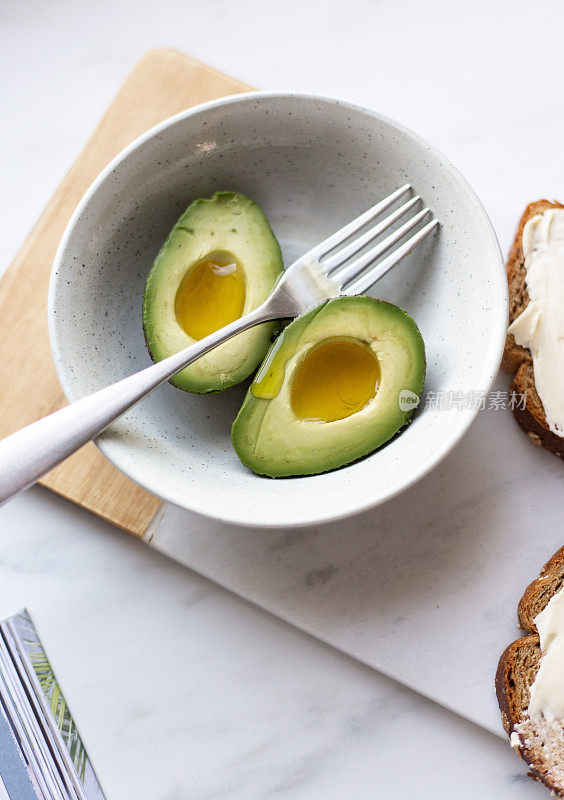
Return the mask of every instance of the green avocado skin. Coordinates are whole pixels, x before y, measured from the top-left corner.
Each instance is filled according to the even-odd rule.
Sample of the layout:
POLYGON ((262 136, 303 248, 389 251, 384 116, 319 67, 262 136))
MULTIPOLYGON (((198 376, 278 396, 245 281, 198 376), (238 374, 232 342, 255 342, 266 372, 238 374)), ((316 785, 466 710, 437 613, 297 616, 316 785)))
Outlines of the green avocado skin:
MULTIPOLYGON (((210 198, 198 199, 191 203, 175 224, 155 260, 147 278, 143 300, 143 326, 147 347, 153 360, 159 361, 193 343, 193 339, 180 327, 176 318, 175 301, 178 288, 191 265, 212 251, 223 250, 232 253, 243 267, 246 284, 245 313, 260 305, 270 293, 283 269, 280 247, 262 210, 249 197, 233 192, 218 192, 210 198)), ((179 388, 194 393, 216 392, 229 388, 248 378, 261 362, 279 328, 279 323, 263 324, 241 334, 217 348, 176 375, 170 382, 179 388)))
POLYGON ((400 393, 406 390, 419 398, 423 389, 426 363, 424 343, 416 323, 404 310, 393 304, 367 297, 343 297, 332 300, 296 319, 285 329, 272 348, 249 390, 232 428, 232 440, 234 448, 241 461, 258 474, 273 477, 303 476, 326 472, 353 462, 369 454, 391 439, 410 419, 415 403, 406 409, 400 406, 400 393), (294 372, 310 349, 325 339, 339 336, 352 337, 369 345, 379 360, 381 376, 376 396, 364 409, 341 420, 327 423, 319 423, 298 419, 291 408, 290 393, 294 372), (282 384, 276 396, 270 399, 253 395, 253 387, 266 372, 283 375, 282 384))

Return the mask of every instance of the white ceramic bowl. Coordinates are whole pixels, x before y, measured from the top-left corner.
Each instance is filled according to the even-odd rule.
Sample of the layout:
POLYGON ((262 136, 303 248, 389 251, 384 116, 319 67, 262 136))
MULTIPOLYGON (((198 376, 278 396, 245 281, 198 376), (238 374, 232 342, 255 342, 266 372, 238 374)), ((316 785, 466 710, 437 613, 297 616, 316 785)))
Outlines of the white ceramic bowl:
MULTIPOLYGON (((488 218, 474 192, 449 161, 417 135, 371 111, 339 100, 300 95, 249 93, 205 104, 168 120, 134 142, 108 166, 85 195, 70 222, 56 257, 50 290, 49 327, 57 371, 67 399, 74 400, 149 364, 142 331, 141 305, 145 279, 152 262, 174 221, 191 200, 224 188, 247 193, 263 207, 280 242, 286 264, 391 191, 409 180, 442 223, 438 237, 422 246, 374 287, 374 295, 401 305, 414 317, 424 337, 428 363, 426 392, 487 392, 498 368, 504 340, 507 314, 506 281, 498 243, 488 218)), ((104 454, 127 475, 152 492, 180 506, 227 522, 256 526, 293 526, 332 520, 379 504, 411 485, 436 465, 461 437, 477 413, 472 408, 436 410, 423 404, 407 429, 376 453, 343 469, 313 477, 272 480, 256 476, 239 462, 230 443, 230 427, 244 396, 246 385, 212 396, 189 395, 167 384, 114 424, 96 442, 104 454)))

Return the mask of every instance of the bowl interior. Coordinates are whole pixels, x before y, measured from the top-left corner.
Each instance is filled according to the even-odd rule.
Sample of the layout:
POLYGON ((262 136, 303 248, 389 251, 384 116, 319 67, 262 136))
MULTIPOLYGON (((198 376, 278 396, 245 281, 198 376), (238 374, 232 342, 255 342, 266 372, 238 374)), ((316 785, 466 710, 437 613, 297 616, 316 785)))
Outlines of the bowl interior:
MULTIPOLYGON (((474 194, 450 163, 422 140, 393 123, 363 109, 340 102, 302 96, 254 95, 220 101, 180 116, 139 140, 103 173, 79 206, 60 248, 54 268, 50 300, 50 331, 58 373, 68 399, 78 398, 149 364, 141 322, 141 303, 146 275, 171 226, 190 200, 227 188, 248 194, 264 209, 280 242, 286 265, 301 253, 402 184, 410 182, 441 221, 441 232, 423 245, 377 284, 372 294, 405 307, 418 323, 426 344, 428 367, 425 392, 487 392, 497 369, 505 332, 506 288, 498 245, 489 222, 474 194)), ((343 516, 387 499, 426 473, 457 442, 476 412, 469 408, 435 409, 423 402, 410 427, 375 454, 339 471, 311 477, 274 480, 257 477, 239 462, 230 443, 230 428, 248 385, 210 396, 189 395, 166 384, 116 423, 97 441, 103 452, 136 481, 176 504, 233 523, 271 526, 312 523, 343 516)))

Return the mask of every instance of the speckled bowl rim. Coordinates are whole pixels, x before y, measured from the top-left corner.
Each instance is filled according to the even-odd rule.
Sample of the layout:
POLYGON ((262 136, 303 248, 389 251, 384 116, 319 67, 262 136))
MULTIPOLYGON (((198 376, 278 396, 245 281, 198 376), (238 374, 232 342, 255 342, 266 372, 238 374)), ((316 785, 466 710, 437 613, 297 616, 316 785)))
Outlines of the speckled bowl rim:
MULTIPOLYGON (((504 350, 508 313, 508 291, 504 261, 494 228, 479 198, 467 180, 445 154, 418 134, 395 120, 356 103, 335 97, 308 93, 276 91, 250 91, 223 97, 197 105, 168 118, 134 140, 109 162, 86 191, 69 220, 54 259, 48 294, 48 328, 56 372, 66 398, 70 403, 82 396, 80 392, 73 391, 61 353, 56 332, 55 317, 59 269, 74 229, 98 188, 111 176, 112 172, 136 150, 153 137, 184 120, 212 109, 264 99, 294 99, 332 104, 381 121, 429 151, 454 177, 467 196, 484 229, 484 242, 488 238, 492 248, 492 260, 497 262, 500 293, 500 313, 482 367, 482 385, 477 388, 488 393, 495 379, 504 350)), ((123 473, 142 487, 165 501, 220 522, 241 526, 263 528, 298 527, 323 524, 343 519, 381 505, 417 483, 434 469, 451 451, 464 435, 476 417, 479 409, 475 407, 464 411, 460 416, 460 423, 447 442, 437 446, 420 470, 383 497, 373 498, 368 491, 357 496, 337 513, 304 515, 302 520, 289 523, 276 519, 271 521, 243 519, 232 514, 222 514, 217 505, 201 502, 196 492, 188 500, 167 490, 166 480, 158 485, 145 477, 143 469, 125 468, 120 459, 103 441, 95 440, 96 445, 105 457, 123 473)))

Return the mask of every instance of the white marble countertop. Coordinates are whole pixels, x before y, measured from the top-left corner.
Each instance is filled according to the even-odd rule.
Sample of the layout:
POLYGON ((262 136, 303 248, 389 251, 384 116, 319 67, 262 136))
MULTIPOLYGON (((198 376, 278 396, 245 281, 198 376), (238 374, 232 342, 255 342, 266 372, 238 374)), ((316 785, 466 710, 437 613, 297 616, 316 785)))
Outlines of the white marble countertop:
MULTIPOLYGON (((358 798, 534 798, 548 795, 525 777, 525 767, 501 740, 462 720, 235 597, 38 487, 0 510, 0 617, 27 605, 36 622, 109 799, 228 798, 358 798)), ((378 1, 290 0, 276 6, 256 0, 200 2, 162 0, 159 5, 122 0, 94 4, 32 0, 25 4, 5 3, 0 20, 1 97, 5 123, 0 129, 3 189, 0 199, 0 271, 6 266, 133 63, 147 48, 173 46, 259 87, 335 94, 366 104, 415 128, 449 154, 478 191, 506 250, 521 208, 532 198, 562 196, 564 113, 558 80, 564 6, 557 0, 476 0, 464 7, 445 0, 378 1)))
POLYGON ((37 488, 0 510, 0 617, 27 605, 31 612, 109 800, 217 800, 271 800, 340 800, 344 797, 403 800, 407 797, 497 800, 543 797, 543 789, 526 778, 521 762, 501 739, 463 720, 250 605, 42 489, 37 488))

